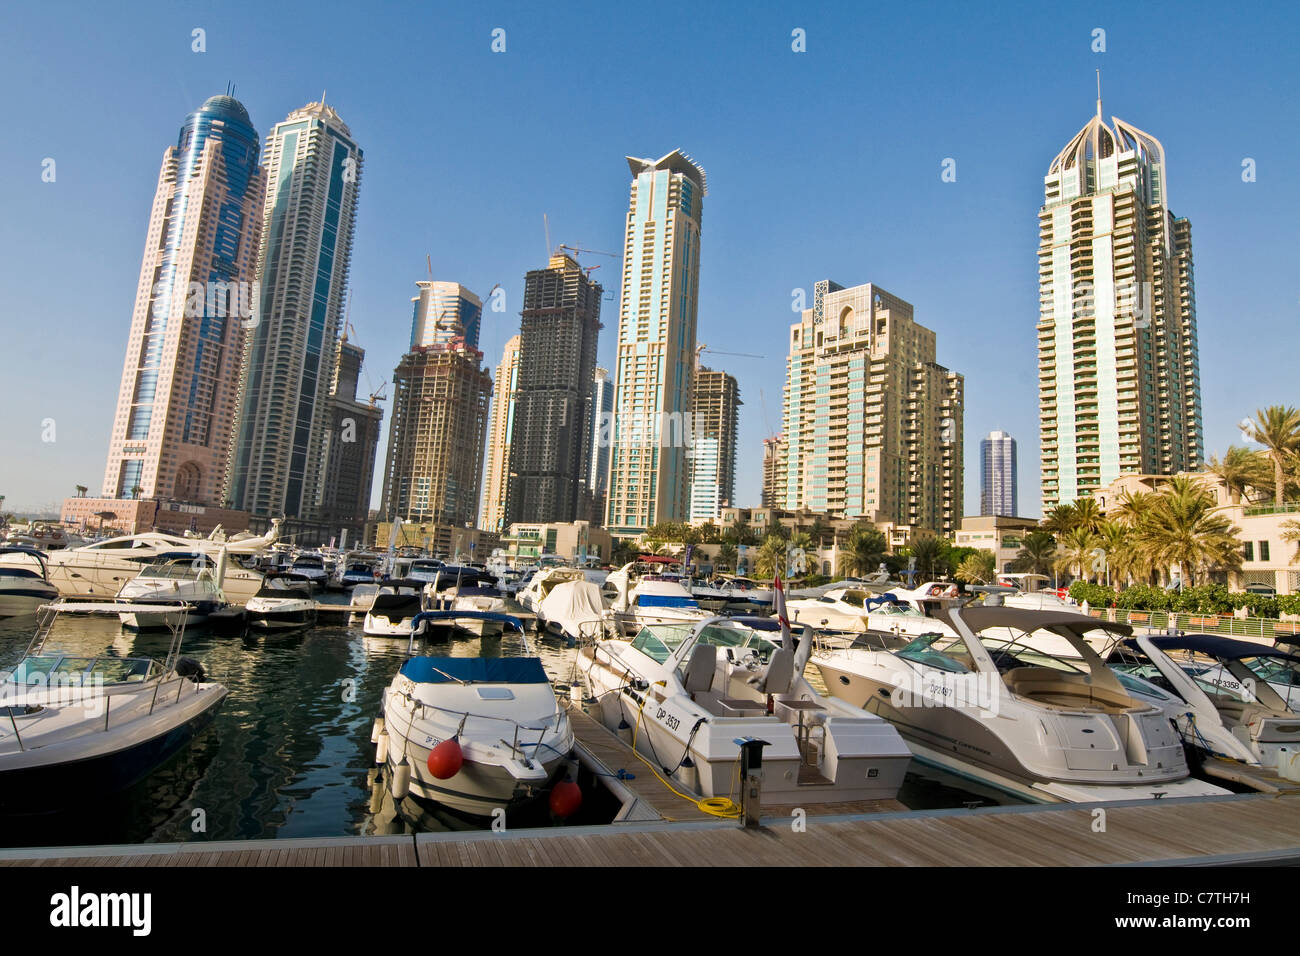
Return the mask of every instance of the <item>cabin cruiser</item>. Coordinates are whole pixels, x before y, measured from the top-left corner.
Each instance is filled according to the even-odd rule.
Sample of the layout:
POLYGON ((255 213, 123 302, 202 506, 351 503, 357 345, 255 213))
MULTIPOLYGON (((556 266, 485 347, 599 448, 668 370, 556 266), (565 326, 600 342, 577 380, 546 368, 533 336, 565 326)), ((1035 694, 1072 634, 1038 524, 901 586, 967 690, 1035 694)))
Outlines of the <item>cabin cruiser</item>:
POLYGON ((363 617, 369 612, 375 597, 379 592, 381 585, 377 582, 367 584, 359 584, 352 588, 349 603, 350 616, 355 617, 363 617))
POLYGON ((819 597, 788 600, 786 606, 791 622, 810 625, 816 628, 857 631, 866 630, 868 607, 878 609, 884 602, 867 590, 851 587, 839 587, 826 592, 819 597))
POLYGON ((1128 636, 1132 629, 1072 612, 1031 610, 998 606, 954 606, 935 612, 949 630, 913 637, 868 631, 839 648, 823 641, 813 659, 830 694, 887 718, 899 728, 918 760, 1037 802, 1083 802, 1221 794, 1221 789, 1191 778, 1181 742, 1163 707, 1130 691, 1084 638, 1100 628, 1128 636), (1040 635, 1068 644, 1070 658, 1050 653, 1040 635))
POLYGON ((675 580, 656 575, 641 576, 629 594, 620 585, 618 598, 614 603, 610 613, 611 618, 624 634, 634 637, 644 625, 661 624, 690 624, 715 616, 710 612, 702 609, 688 590, 675 580))
POLYGON ((317 605, 313 593, 314 582, 308 576, 290 572, 266 574, 263 586, 245 605, 248 627, 260 630, 290 629, 315 625, 317 617, 317 605))
POLYGON ((0 619, 37 613, 40 606, 56 600, 59 595, 58 589, 49 582, 45 554, 34 548, 11 546, 0 548, 0 555, 12 555, 26 562, 26 567, 16 563, 0 565, 0 619))
POLYGON ((363 627, 365 635, 376 637, 410 637, 415 617, 424 610, 423 593, 425 582, 411 579, 400 579, 381 583, 366 614, 363 627))
POLYGON ((820 697, 803 676, 814 639, 806 628, 797 648, 783 647, 740 619, 713 616, 691 624, 647 625, 632 639, 603 640, 578 649, 577 664, 598 717, 609 729, 630 728, 634 749, 662 768, 673 784, 710 799, 730 798, 736 792, 734 776, 741 745, 747 737, 765 741, 763 803, 796 805, 895 798, 911 758, 902 737, 888 722, 846 701, 820 697))
POLYGON ((752 579, 733 575, 716 578, 715 587, 726 595, 728 605, 757 610, 769 609, 773 604, 774 592, 770 587, 764 587, 752 579))
POLYGON ((0 810, 45 812, 60 803, 75 804, 89 797, 119 791, 142 779, 184 746, 211 720, 228 694, 226 687, 208 680, 199 662, 179 656, 185 621, 175 626, 166 658, 161 662, 144 657, 80 656, 46 649, 46 640, 58 614, 99 613, 121 606, 141 615, 170 612, 171 608, 147 605, 71 604, 60 602, 45 606, 39 613, 37 631, 20 662, 0 674, 0 810))
POLYGON ((409 794, 475 817, 490 817, 499 807, 507 812, 549 793, 567 766, 574 747, 574 737, 567 713, 558 701, 539 658, 531 651, 519 618, 487 612, 435 611, 422 613, 414 620, 416 632, 475 618, 500 625, 512 633, 501 638, 502 656, 409 656, 385 692, 371 738, 377 743, 376 762, 388 766, 394 798, 403 799, 409 794))
POLYGON ((1002 603, 1006 606, 1026 608, 1036 610, 1077 610, 1077 605, 1059 592, 1055 590, 1046 589, 1032 590, 1033 587, 1049 580, 1046 575, 1023 573, 1004 573, 998 575, 998 585, 1009 589, 1003 594, 1002 603))
POLYGON ((183 616, 188 627, 205 623, 210 614, 227 605, 219 579, 225 568, 225 558, 216 563, 203 553, 191 551, 172 551, 160 554, 142 568, 138 575, 122 587, 116 596, 117 600, 129 603, 173 606, 174 610, 165 613, 119 612, 119 619, 124 626, 134 630, 161 629, 179 624, 183 616))
MULTIPOLYGON (((480 582, 454 585, 445 592, 444 601, 450 610, 460 612, 489 612, 497 614, 508 614, 507 598, 497 587, 480 582)), ((456 619, 454 623, 457 629, 479 638, 501 636, 503 628, 502 622, 496 619, 474 616, 456 619)))
MULTIPOLYGON (((223 539, 216 530, 206 540, 154 532, 112 538, 79 548, 69 548, 51 553, 47 558, 49 578, 63 597, 110 599, 149 562, 160 554, 171 551, 198 551, 215 558, 223 544, 232 557, 255 555, 272 545, 278 537, 279 519, 275 519, 269 532, 264 536, 223 539)), ((222 588, 228 601, 242 606, 261 586, 261 574, 232 562, 223 579, 222 588)), ((25 564, 11 555, 0 555, 0 566, 16 562, 20 567, 25 564)))
POLYGON ((404 574, 405 578, 431 583, 444 571, 444 562, 440 560, 431 558, 414 558, 410 563, 404 574))
POLYGON ((713 585, 701 579, 687 579, 682 582, 701 608, 716 613, 724 609, 729 600, 729 592, 713 585))
POLYGON ((561 638, 570 643, 586 642, 603 636, 610 621, 599 585, 589 581, 570 581, 555 586, 542 602, 537 613, 538 625, 548 633, 561 638))
POLYGON ((528 611, 537 614, 541 603, 555 586, 566 582, 579 581, 586 581, 586 575, 582 569, 558 566, 539 569, 529 581, 527 585, 517 593, 517 601, 528 611))
MULTIPOLYGON (((1176 723, 1186 745, 1204 756, 1219 757, 1267 768, 1292 781, 1300 781, 1300 717, 1263 675, 1284 668, 1293 673, 1300 664, 1300 658, 1250 642, 1210 635, 1134 635, 1114 645, 1108 657, 1112 667, 1139 676, 1176 695, 1183 702, 1184 718, 1176 723)), ((1212 775, 1221 768, 1209 763, 1204 769, 1212 775)))
POLYGON ((377 577, 376 573, 377 561, 369 560, 363 560, 353 557, 342 563, 343 569, 340 576, 340 588, 349 590, 360 584, 373 584, 377 577))
POLYGON ((296 557, 289 569, 290 573, 302 576, 310 580, 314 587, 321 590, 326 589, 329 578, 325 557, 318 553, 303 553, 296 557))

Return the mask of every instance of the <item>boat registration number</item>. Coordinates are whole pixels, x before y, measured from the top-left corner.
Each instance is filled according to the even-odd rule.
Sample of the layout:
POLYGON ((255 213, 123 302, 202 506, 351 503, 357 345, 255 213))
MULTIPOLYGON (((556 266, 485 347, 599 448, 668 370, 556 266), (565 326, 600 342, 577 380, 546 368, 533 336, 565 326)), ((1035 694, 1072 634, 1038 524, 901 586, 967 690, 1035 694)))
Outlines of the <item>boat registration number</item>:
POLYGON ((680 719, 670 714, 663 708, 659 708, 656 715, 656 719, 667 726, 670 730, 675 731, 680 727, 680 719))

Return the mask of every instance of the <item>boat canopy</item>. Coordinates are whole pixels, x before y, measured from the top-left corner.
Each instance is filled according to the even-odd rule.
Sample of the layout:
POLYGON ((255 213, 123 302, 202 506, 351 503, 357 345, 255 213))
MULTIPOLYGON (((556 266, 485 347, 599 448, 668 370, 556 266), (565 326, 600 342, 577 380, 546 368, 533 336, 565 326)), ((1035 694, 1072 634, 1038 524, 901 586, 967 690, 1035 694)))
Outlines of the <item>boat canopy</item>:
POLYGON ((417 683, 444 683, 454 681, 478 683, 533 684, 548 683, 549 679, 539 659, 531 657, 484 658, 479 657, 412 657, 401 666, 401 674, 417 683))
POLYGON ((1228 660, 1265 657, 1282 659, 1300 665, 1300 658, 1254 642, 1232 639, 1213 635, 1196 634, 1189 635, 1154 637, 1148 638, 1154 646, 1164 652, 1186 650, 1228 660))
POLYGON ((650 608, 654 607, 695 609, 699 607, 698 603, 691 595, 659 594, 650 594, 642 593, 637 596, 636 601, 637 605, 642 608, 650 608))
POLYGON ((1078 612, 1051 610, 1033 610, 999 605, 995 606, 967 606, 959 609, 951 608, 935 610, 934 617, 951 625, 950 616, 955 610, 971 630, 978 632, 989 628, 1006 627, 1028 632, 1041 629, 1064 630, 1079 636, 1097 628, 1128 635, 1132 633, 1132 627, 1126 624, 1101 620, 1078 612))

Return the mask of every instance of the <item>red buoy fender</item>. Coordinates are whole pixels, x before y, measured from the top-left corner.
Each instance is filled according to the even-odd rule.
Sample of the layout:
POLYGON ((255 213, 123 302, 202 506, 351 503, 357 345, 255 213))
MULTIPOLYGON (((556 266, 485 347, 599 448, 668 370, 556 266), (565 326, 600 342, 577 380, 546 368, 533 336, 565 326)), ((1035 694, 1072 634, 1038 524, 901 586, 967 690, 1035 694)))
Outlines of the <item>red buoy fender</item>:
POLYGON ((434 747, 430 752, 427 762, 428 770, 436 779, 445 780, 455 776, 461 769, 464 760, 462 748, 455 737, 443 741, 434 747))
POLYGON ((557 783, 553 788, 549 800, 549 806, 552 813, 557 817, 566 818, 577 812, 582 802, 582 795, 579 786, 571 781, 564 781, 557 783))

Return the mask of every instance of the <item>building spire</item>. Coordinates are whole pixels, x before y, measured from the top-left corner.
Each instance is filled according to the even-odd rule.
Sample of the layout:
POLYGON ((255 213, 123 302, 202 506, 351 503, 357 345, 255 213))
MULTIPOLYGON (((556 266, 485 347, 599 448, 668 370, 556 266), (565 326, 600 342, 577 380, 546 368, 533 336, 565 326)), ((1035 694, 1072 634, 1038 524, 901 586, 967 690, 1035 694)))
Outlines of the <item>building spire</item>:
POLYGON ((1101 94, 1100 69, 1096 69, 1097 96, 1096 104, 1097 108, 1097 117, 1100 121, 1102 117, 1102 101, 1101 94))

